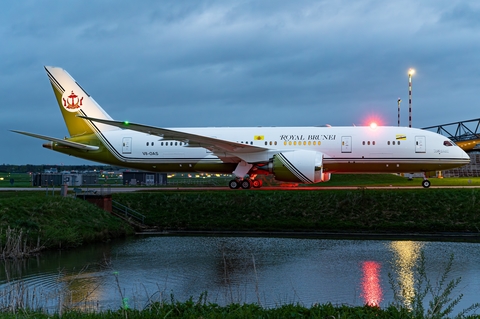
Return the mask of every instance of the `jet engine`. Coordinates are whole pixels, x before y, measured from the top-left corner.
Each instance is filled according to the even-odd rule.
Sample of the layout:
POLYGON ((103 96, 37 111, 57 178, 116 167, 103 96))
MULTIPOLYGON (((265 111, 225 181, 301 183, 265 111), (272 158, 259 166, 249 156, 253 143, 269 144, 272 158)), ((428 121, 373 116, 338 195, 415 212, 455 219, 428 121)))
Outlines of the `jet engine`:
POLYGON ((276 180, 287 182, 291 182, 308 184, 328 181, 330 178, 330 173, 323 173, 323 153, 314 151, 302 150, 294 151, 279 153, 275 154, 269 164, 269 171, 274 175, 276 180))

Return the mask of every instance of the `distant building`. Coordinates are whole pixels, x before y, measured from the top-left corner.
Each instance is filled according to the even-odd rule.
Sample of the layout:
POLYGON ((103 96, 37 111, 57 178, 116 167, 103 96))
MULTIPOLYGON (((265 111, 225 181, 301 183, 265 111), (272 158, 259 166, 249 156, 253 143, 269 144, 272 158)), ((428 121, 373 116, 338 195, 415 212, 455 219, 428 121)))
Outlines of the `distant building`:
POLYGON ((141 186, 167 185, 167 174, 163 173, 141 172, 126 172, 126 170, 123 174, 123 185, 139 186, 143 185, 141 186))
POLYGON ((449 170, 443 171, 443 177, 479 177, 480 175, 480 153, 478 152, 470 152, 468 154, 470 158, 470 163, 461 167, 456 168, 449 170))
POLYGON ((59 186, 64 185, 71 186, 94 185, 98 183, 98 174, 83 174, 67 172, 63 172, 61 173, 42 173, 34 174, 32 178, 32 186, 59 186))

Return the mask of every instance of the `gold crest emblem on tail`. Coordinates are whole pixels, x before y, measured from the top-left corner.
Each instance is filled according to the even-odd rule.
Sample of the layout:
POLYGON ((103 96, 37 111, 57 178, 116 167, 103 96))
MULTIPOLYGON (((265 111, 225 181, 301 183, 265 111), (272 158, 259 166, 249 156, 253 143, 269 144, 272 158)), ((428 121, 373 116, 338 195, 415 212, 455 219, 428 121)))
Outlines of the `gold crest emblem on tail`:
POLYGON ((72 90, 70 95, 66 98, 62 98, 63 100, 63 104, 64 108, 71 112, 75 111, 81 107, 82 106, 83 98, 84 97, 79 98, 72 90))

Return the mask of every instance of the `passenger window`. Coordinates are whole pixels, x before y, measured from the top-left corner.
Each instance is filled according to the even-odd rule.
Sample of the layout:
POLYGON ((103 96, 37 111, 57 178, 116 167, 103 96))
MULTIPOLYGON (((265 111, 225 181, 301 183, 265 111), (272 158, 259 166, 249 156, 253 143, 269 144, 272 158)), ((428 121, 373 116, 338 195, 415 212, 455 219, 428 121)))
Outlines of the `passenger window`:
POLYGON ((370 141, 368 141, 367 144, 370 145, 370 141))
POLYGON ((375 145, 375 141, 374 142, 373 140, 372 145, 375 145))
POLYGON ((390 145, 390 141, 387 141, 387 145, 390 145))
POLYGON ((149 142, 146 142, 146 146, 149 146, 149 142))

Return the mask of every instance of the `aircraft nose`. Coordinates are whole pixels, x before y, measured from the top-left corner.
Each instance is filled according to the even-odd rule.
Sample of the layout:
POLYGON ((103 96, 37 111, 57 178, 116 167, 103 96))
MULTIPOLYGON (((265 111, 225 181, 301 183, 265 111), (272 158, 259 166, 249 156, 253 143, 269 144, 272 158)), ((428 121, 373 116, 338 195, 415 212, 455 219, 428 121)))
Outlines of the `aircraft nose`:
POLYGON ((460 153, 461 151, 461 156, 462 160, 464 160, 469 162, 470 161, 470 157, 464 150, 459 147, 460 153))

